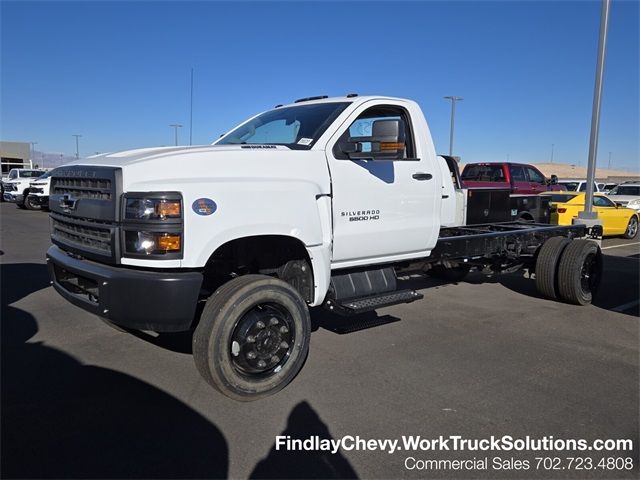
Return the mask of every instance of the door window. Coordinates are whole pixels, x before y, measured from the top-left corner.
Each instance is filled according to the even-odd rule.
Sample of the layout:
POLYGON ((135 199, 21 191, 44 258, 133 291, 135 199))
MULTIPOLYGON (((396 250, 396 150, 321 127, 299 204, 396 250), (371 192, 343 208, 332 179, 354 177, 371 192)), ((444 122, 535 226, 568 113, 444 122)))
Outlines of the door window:
POLYGON ((545 183, 545 179, 543 175, 535 169, 531 168, 527 168, 527 172, 529 177, 529 180, 534 183, 543 184, 545 183))
POLYGON ((361 143, 363 152, 371 151, 371 142, 367 140, 372 136, 374 122, 381 120, 400 120, 400 137, 405 137, 405 146, 402 158, 415 158, 416 156, 411 128, 410 129, 411 121, 408 114, 405 109, 397 106, 384 105, 380 105, 368 109, 358 116, 345 132, 344 132, 334 148, 334 156, 338 159, 348 159, 349 157, 340 150, 339 146, 347 141, 361 143))
POLYGON ((593 205, 599 207, 615 207, 615 203, 606 197, 598 196, 594 196, 593 199, 593 205))

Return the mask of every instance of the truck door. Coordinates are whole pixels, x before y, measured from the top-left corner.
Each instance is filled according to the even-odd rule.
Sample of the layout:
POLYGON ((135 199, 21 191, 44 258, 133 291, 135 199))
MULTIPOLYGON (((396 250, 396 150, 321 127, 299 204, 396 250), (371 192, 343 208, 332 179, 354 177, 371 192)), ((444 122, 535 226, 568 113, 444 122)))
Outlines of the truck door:
MULTIPOLYGON (((420 257, 426 255, 436 243, 440 225, 440 211, 442 179, 426 122, 417 123, 405 106, 391 102, 368 107, 370 101, 357 108, 328 143, 326 150, 332 179, 333 211, 333 266, 342 267, 420 257), (372 143, 383 124, 394 124, 388 120, 397 120, 399 131, 398 143, 372 143), (376 160, 361 158, 367 156, 367 149, 387 148, 400 145, 395 159, 376 160), (358 153, 344 153, 355 146, 363 151, 358 153)), ((414 116, 422 116, 419 110, 414 112, 414 116)))
POLYGON ((518 165, 509 165, 509 169, 512 185, 512 193, 517 194, 527 194, 532 193, 527 176, 525 170, 522 166, 518 165))
POLYGON ((548 190, 546 183, 545 177, 536 169, 532 167, 526 167, 526 171, 528 176, 530 185, 531 193, 538 194, 548 190))

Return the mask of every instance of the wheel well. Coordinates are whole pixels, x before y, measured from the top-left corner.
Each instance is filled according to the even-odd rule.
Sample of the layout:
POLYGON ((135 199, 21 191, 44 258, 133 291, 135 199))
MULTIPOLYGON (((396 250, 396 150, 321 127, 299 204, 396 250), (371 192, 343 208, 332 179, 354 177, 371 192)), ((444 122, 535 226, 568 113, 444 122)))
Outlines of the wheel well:
POLYGON ((533 221, 534 219, 533 215, 531 213, 527 212, 522 212, 518 215, 518 219, 526 220, 529 221, 533 221))
POLYGON ((281 279, 292 285, 308 303, 313 301, 314 291, 313 273, 309 256, 305 245, 299 240, 292 237, 277 235, 262 235, 235 239, 218 247, 208 260, 204 269, 203 289, 207 297, 223 284, 236 277, 248 274, 261 274, 273 276, 281 279))

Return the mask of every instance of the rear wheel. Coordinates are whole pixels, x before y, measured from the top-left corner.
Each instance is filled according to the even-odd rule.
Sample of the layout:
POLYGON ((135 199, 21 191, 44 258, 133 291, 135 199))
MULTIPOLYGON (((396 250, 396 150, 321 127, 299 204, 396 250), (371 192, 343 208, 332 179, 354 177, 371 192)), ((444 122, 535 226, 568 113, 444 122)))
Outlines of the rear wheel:
POLYGON ((42 206, 38 203, 34 195, 28 195, 24 203, 26 208, 30 210, 40 210, 42 206))
POLYGON ((560 260, 558 272, 558 292, 562 300, 569 303, 584 305, 591 303, 600 283, 602 274, 602 256, 600 248, 595 242, 587 240, 573 240, 565 249, 560 260))
POLYGON ((552 237, 545 242, 540 249, 536 260, 535 279, 537 290, 545 297, 551 299, 557 299, 557 274, 559 261, 563 251, 571 241, 564 237, 552 237))
POLYGON ((634 214, 629 220, 626 231, 623 235, 623 238, 627 239, 631 239, 635 238, 638 232, 638 217, 634 214))
POLYGON ((282 280, 262 275, 247 275, 234 279, 220 287, 207 301, 193 337, 193 350, 194 360, 200 373, 207 382, 226 396, 241 401, 250 401, 276 393, 290 383, 300 370, 308 353, 310 337, 310 317, 306 303, 297 291, 290 285, 282 280))

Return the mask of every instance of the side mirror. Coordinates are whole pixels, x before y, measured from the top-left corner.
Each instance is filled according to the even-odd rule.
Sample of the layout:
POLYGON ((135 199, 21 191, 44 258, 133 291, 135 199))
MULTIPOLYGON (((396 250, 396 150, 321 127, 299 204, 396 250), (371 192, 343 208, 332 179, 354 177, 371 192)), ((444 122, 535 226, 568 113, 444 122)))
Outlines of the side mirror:
POLYGON ((619 208, 623 206, 623 204, 619 202, 615 202, 616 209, 617 208, 619 208))
POLYGON ((372 125, 372 135, 369 137, 349 137, 341 147, 342 152, 347 154, 350 159, 389 161, 403 159, 405 155, 406 144, 405 143, 405 130, 403 120, 395 119, 387 120, 375 120, 372 125))
POLYGON ((550 185, 557 185, 558 183, 558 179, 557 175, 553 174, 552 174, 550 178, 550 185))

